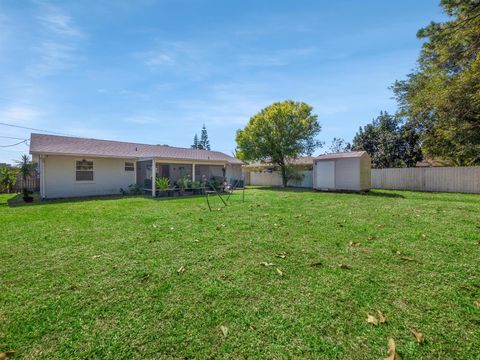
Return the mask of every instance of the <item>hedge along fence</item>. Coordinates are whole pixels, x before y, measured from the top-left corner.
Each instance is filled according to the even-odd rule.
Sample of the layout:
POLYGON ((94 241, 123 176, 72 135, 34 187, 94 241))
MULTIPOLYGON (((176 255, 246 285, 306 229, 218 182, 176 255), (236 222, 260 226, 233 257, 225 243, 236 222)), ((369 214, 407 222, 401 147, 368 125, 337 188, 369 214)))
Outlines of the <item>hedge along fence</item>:
MULTIPOLYGON (((12 193, 22 192, 24 188, 26 188, 31 191, 38 192, 40 189, 40 179, 38 174, 35 170, 31 175, 27 177, 25 182, 21 174, 17 174, 17 180, 15 185, 13 186, 12 193)), ((0 185, 0 193, 5 193, 8 191, 0 185)))
POLYGON ((402 168, 372 169, 371 176, 372 188, 379 189, 408 190, 436 192, 451 192, 474 193, 480 193, 480 167, 434 167, 430 168, 402 168))

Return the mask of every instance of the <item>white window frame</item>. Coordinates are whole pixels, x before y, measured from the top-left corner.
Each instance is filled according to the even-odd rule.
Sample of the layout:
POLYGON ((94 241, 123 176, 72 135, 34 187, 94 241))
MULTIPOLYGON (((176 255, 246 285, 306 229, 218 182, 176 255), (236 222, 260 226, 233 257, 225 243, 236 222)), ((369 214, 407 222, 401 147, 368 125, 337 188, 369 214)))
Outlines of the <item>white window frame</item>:
POLYGON ((95 162, 93 159, 83 158, 79 158, 74 160, 74 169, 75 173, 74 174, 76 183, 94 183, 95 179, 95 162), (92 180, 77 180, 77 161, 88 161, 92 162, 92 180))
POLYGON ((135 172, 135 162, 133 161, 125 161, 124 164, 124 171, 127 172, 135 172), (131 164, 132 165, 132 169, 131 170, 127 170, 127 164, 131 164))

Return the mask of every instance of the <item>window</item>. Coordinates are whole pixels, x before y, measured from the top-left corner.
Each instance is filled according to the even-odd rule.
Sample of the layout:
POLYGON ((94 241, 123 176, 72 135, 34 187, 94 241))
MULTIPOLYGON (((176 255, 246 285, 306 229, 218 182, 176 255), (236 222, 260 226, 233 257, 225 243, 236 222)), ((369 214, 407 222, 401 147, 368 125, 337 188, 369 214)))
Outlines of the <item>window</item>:
POLYGON ((93 181, 93 175, 94 171, 93 166, 93 161, 91 161, 83 159, 84 160, 77 160, 76 163, 76 181, 93 181))
POLYGON ((135 169, 135 167, 133 162, 125 162, 125 171, 134 171, 135 169))

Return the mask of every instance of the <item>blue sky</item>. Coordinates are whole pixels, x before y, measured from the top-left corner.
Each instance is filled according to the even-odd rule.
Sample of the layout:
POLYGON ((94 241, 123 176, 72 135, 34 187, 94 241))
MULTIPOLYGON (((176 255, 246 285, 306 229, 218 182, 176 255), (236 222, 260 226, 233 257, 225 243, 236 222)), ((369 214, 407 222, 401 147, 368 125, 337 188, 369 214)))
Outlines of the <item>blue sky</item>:
MULTIPOLYGON (((350 141, 360 126, 366 124, 382 110, 395 111, 395 103, 388 88, 395 79, 401 79, 414 67, 421 44, 415 36, 417 30, 431 21, 445 20, 438 4, 440 0, 366 1, 201 0, 134 0, 31 1, 1 0, 0 8, 0 122, 80 136, 189 147, 205 122, 213 149, 231 153, 235 147, 235 131, 245 125, 251 116, 272 102, 287 99, 304 101, 313 106, 323 129, 319 138, 329 144, 334 136, 350 141)), ((0 160, 9 162, 29 150, 25 144, 0 149, 0 160)), ((27 138, 30 131, 0 125, 0 136, 27 138)), ((0 138, 0 145, 14 144, 17 140, 0 138)))

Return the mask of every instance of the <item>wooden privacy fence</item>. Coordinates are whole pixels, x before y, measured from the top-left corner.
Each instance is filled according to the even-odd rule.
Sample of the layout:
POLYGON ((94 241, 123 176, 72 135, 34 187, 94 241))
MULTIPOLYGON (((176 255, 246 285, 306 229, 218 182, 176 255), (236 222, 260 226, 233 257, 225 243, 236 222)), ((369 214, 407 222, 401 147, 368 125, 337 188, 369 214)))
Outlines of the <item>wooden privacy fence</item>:
POLYGON ((399 168, 377 169, 372 169, 371 178, 372 188, 379 189, 410 190, 420 191, 445 192, 480 193, 480 167, 434 167, 430 168, 399 168))
MULTIPOLYGON (((40 189, 40 179, 37 173, 32 173, 32 175, 27 177, 25 182, 23 178, 19 173, 17 176, 17 180, 15 185, 13 186, 12 193, 22 192, 24 188, 26 188, 31 191, 38 192, 40 189)), ((0 193, 6 193, 6 189, 4 188, 0 185, 0 193)))

